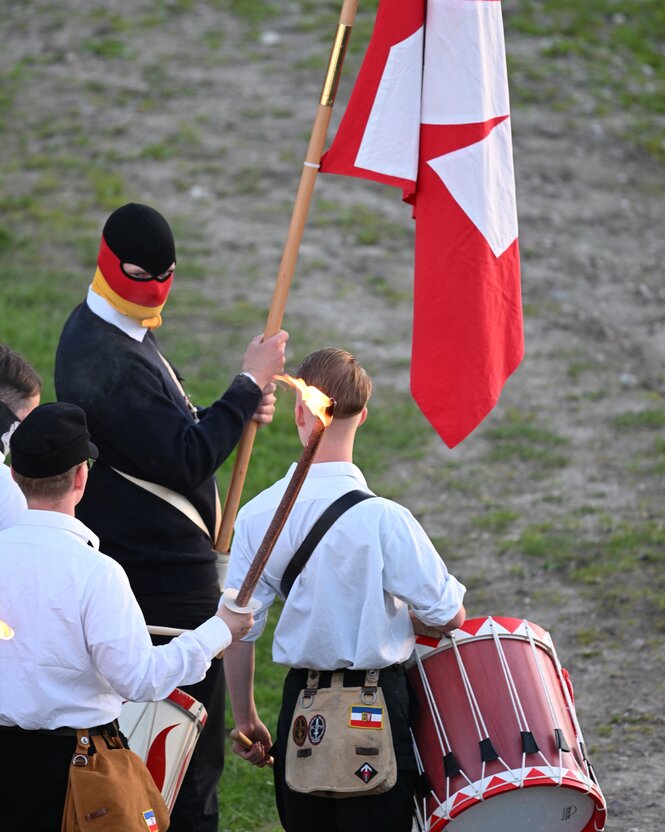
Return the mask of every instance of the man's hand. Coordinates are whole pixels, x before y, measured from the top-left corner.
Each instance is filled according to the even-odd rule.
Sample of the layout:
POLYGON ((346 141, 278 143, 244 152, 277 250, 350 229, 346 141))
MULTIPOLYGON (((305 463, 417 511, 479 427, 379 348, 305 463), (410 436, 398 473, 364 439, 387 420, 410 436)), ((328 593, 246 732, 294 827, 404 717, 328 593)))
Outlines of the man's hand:
POLYGON ((215 614, 222 619, 228 626, 232 636, 233 641, 237 641, 246 635, 254 624, 254 620, 251 613, 236 613, 231 610, 222 603, 215 614))
POLYGON ((248 738, 251 742, 251 746, 248 749, 245 744, 238 740, 234 740, 232 748, 233 752, 252 764, 262 768, 271 764, 272 760, 268 752, 272 745, 272 741, 270 733, 266 727, 262 722, 258 721, 254 723, 238 724, 235 728, 248 738))
POLYGON ((415 634, 433 638, 440 638, 458 628, 464 623, 465 617, 465 611, 462 605, 457 613, 450 621, 443 625, 439 626, 433 626, 427 625, 417 618, 413 610, 409 610, 409 614, 415 634))
POLYGON ((250 343, 243 358, 242 371, 249 373, 255 378, 258 385, 265 392, 266 386, 270 384, 274 375, 282 373, 285 365, 285 358, 286 342, 290 336, 285 330, 281 330, 277 333, 264 341, 261 335, 255 337, 250 343))
POLYGON ((252 419, 260 425, 269 424, 274 417, 276 400, 275 392, 276 386, 274 382, 270 382, 263 390, 263 398, 252 419))

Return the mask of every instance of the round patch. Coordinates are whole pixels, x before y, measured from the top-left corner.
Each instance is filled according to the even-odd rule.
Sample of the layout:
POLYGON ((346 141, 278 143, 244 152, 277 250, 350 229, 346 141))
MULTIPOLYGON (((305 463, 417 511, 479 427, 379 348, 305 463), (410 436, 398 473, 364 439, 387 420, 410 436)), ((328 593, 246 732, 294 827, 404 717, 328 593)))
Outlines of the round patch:
POLYGON ((292 732, 294 742, 297 746, 301 746, 304 744, 307 737, 307 720, 303 715, 299 715, 294 722, 292 732))
POLYGON ((319 744, 323 738, 326 730, 326 725, 325 718, 320 714, 316 714, 310 719, 308 731, 310 742, 314 745, 319 744))

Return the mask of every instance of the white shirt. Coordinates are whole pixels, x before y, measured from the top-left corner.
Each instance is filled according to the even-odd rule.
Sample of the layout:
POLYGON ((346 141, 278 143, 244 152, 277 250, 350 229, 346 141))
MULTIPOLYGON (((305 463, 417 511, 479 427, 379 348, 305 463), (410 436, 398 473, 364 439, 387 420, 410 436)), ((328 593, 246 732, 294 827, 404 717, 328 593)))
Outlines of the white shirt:
POLYGON ((87 292, 86 303, 93 313, 108 323, 113 325, 138 342, 142 342, 148 330, 135 319, 118 311, 109 302, 90 287, 87 292))
MULTIPOLYGON (((376 497, 350 508, 327 532, 292 587, 276 628, 273 645, 273 661, 290 666, 333 670, 346 667, 362 669, 379 668, 407 660, 414 649, 414 636, 408 613, 408 605, 425 624, 442 625, 451 620, 461 607, 465 589, 449 572, 418 522, 407 509, 387 499, 376 497)), ((312 465, 294 506, 272 552, 253 596, 265 606, 255 615, 255 626, 245 640, 257 639, 266 623, 267 610, 277 596, 284 569, 317 519, 336 498, 353 489, 369 490, 362 472, 352 463, 332 462, 312 465)), ((243 506, 237 517, 226 585, 239 589, 295 468, 294 464, 284 478, 243 506)))
POLYGON ((27 508, 27 504, 24 495, 12 478, 9 466, 4 463, 4 455, 0 450, 0 530, 4 529, 16 523, 22 514, 27 508))
POLYGON ((148 701, 164 699, 178 685, 195 683, 203 678, 212 658, 231 642, 229 629, 219 617, 213 617, 190 633, 185 633, 163 646, 153 647, 141 611, 121 565, 98 551, 99 539, 78 520, 62 513, 27 509, 18 524, 0 533, 0 618, 15 630, 13 639, 0 641, 0 724, 32 729, 62 727, 84 728, 108 723, 119 716, 123 700, 148 701))

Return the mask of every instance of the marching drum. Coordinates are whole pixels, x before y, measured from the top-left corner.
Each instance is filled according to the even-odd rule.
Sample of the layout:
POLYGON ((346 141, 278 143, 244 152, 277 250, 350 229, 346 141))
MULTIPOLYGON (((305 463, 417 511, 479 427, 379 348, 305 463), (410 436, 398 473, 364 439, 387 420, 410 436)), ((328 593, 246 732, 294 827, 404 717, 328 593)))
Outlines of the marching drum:
POLYGON ((487 617, 467 620, 459 630, 439 640, 418 636, 408 672, 420 706, 413 730, 414 744, 426 791, 418 803, 417 822, 422 830, 456 832, 597 832, 605 826, 606 804, 587 756, 574 705, 572 687, 566 671, 561 667, 548 632, 524 619, 487 617))
POLYGON ((169 811, 171 812, 198 738, 208 715, 203 704, 177 687, 164 701, 143 703, 125 702, 122 707, 119 722, 120 729, 127 739, 131 750, 143 759, 163 797, 169 811))

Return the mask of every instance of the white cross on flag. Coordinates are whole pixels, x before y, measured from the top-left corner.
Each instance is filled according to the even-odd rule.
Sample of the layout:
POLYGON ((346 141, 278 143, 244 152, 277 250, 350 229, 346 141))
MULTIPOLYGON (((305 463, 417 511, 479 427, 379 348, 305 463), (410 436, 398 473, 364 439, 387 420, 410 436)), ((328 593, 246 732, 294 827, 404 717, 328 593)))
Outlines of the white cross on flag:
POLYGON ((464 439, 495 406, 506 380, 518 366, 524 354, 519 255, 508 89, 501 6, 499 0, 381 0, 371 41, 335 139, 322 159, 321 172, 358 176, 401 187, 416 220, 414 302, 411 374, 411 391, 417 403, 447 445, 452 448, 464 439))

